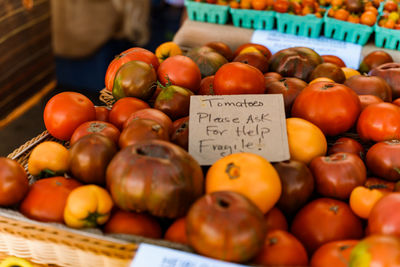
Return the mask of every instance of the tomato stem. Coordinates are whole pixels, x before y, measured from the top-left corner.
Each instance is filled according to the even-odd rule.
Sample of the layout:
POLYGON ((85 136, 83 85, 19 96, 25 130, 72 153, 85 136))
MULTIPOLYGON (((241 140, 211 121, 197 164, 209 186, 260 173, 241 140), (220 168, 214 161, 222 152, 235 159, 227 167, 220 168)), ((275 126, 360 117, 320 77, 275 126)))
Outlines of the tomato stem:
POLYGON ((226 168, 225 171, 231 180, 232 179, 236 179, 240 177, 240 167, 236 165, 232 162, 230 163, 228 163, 226 168))

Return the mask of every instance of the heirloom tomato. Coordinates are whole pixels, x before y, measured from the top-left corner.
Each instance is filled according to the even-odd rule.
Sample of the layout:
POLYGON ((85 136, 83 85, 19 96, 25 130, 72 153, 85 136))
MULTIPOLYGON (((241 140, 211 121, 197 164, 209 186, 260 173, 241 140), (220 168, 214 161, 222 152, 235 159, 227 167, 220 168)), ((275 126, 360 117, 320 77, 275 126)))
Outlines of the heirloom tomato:
POLYGON ((303 245, 297 238, 287 231, 276 229, 267 232, 263 247, 256 257, 254 258, 253 262, 260 265, 265 266, 288 266, 308 266, 308 256, 306 251, 303 245))
POLYGON ((281 194, 281 183, 278 174, 269 161, 258 155, 251 153, 243 152, 241 153, 235 153, 224 157, 216 161, 209 169, 206 175, 206 180, 205 184, 206 188, 206 193, 211 193, 217 191, 225 191, 223 190, 234 191, 243 194, 256 204, 264 214, 265 213, 270 210, 277 202, 281 194))
POLYGON ((67 198, 71 191, 82 184, 73 179, 61 177, 52 177, 39 180, 33 183, 28 193, 20 206, 20 212, 29 218, 40 221, 49 222, 55 222, 64 223, 63 214, 67 198))
POLYGON ((352 138, 346 137, 340 137, 340 138, 336 140, 334 144, 328 149, 328 155, 340 152, 354 153, 358 156, 363 159, 364 157, 365 150, 363 146, 356 140, 352 138))
POLYGON ((239 193, 228 191, 219 191, 207 194, 198 199, 190 208, 187 214, 186 221, 186 227, 188 242, 199 254, 218 259, 236 262, 246 262, 255 256, 261 249, 265 239, 266 231, 262 212, 250 199, 239 193))
POLYGON ((28 171, 31 175, 39 178, 59 176, 60 175, 64 175, 64 173, 68 171, 69 167, 69 150, 65 147, 57 142, 51 141, 44 141, 33 148, 33 149, 28 159, 28 171))
POLYGON ((168 58, 161 63, 157 73, 159 81, 165 86, 170 85, 176 85, 190 90, 195 93, 199 90, 201 79, 201 73, 199 68, 195 62, 190 58, 186 56, 182 55, 177 55, 168 58))
POLYGON ((114 103, 110 112, 109 117, 109 122, 115 125, 118 129, 122 129, 125 122, 131 115, 133 113, 138 110, 151 107, 147 104, 147 103, 137 98, 131 97, 126 97, 120 99, 114 103))
POLYGON ((349 262, 350 258, 350 254, 352 250, 357 244, 360 240, 341 240, 339 241, 335 241, 329 242, 325 244, 318 248, 312 256, 310 263, 310 267, 348 267, 349 262))
POLYGON ((329 198, 319 198, 310 202, 297 213, 293 221, 291 228, 291 232, 302 242, 309 253, 311 254, 322 245, 329 242, 347 239, 360 239, 363 235, 363 230, 361 220, 356 216, 345 202, 329 198))
POLYGON ((78 187, 71 191, 66 201, 64 212, 64 220, 67 225, 74 228, 93 227, 106 223, 110 216, 111 210, 113 206, 113 202, 108 192, 103 188, 99 186, 90 184, 78 187))
POLYGON ((156 71, 159 66, 159 62, 156 55, 150 51, 146 49, 138 47, 134 47, 124 51, 113 59, 109 65, 106 72, 105 79, 105 83, 107 90, 112 91, 114 82, 115 76, 120 67, 126 63, 135 60, 142 61, 153 66, 156 71))
POLYGON ((344 200, 348 199, 352 191, 355 187, 363 185, 366 179, 366 168, 363 162, 358 155, 351 153, 341 152, 326 156, 315 157, 311 162, 309 166, 315 180, 316 187, 316 191, 323 196, 336 198, 344 200))
POLYGON ((95 107, 91 100, 82 94, 75 92, 61 92, 50 99, 46 104, 43 115, 44 121, 46 128, 51 135, 56 138, 64 141, 68 141, 77 127, 84 122, 88 121, 95 120, 96 116, 95 107))
POLYGON ((77 141, 84 136, 91 134, 97 133, 108 137, 112 140, 117 144, 119 139, 120 133, 119 129, 117 127, 110 123, 102 121, 89 121, 82 124, 77 128, 75 130, 71 137, 70 141, 70 145, 72 145, 77 141))
POLYGON ((400 204, 400 192, 393 192, 385 195, 373 206, 368 218, 368 228, 371 235, 375 234, 379 234, 392 235, 400 238, 400 215, 397 211, 400 204))
POLYGON ((400 180, 400 140, 390 140, 376 143, 368 150, 366 157, 366 164, 369 170, 375 175, 384 179, 391 181, 396 181, 400 180))
POLYGON ((349 203, 352 210, 356 215, 364 219, 368 219, 370 213, 373 207, 377 202, 380 199, 384 196, 383 192, 376 189, 372 189, 362 186, 356 186, 358 187, 354 188, 350 195, 349 203))
POLYGON ((325 137, 323 133, 317 126, 310 122, 306 120, 299 118, 287 118, 286 121, 289 148, 291 160, 295 160, 300 161, 307 164, 315 157, 325 155, 327 148, 327 142, 325 137))
POLYGON ((182 217, 177 219, 170 225, 165 233, 164 238, 166 240, 183 244, 188 244, 186 230, 186 217, 182 217))
POLYGON ((373 104, 366 107, 361 113, 358 120, 357 125, 357 132, 362 140, 368 141, 371 140, 376 142, 394 139, 400 139, 400 107, 390 103, 384 102, 383 103, 373 104))
POLYGON ((349 267, 371 266, 382 267, 400 267, 400 238, 394 236, 386 235, 371 235, 361 240, 351 251, 349 263, 349 267))
POLYGON ((28 176, 21 164, 14 160, 4 157, 0 157, 0 206, 8 206, 16 204, 20 202, 25 196, 28 191, 29 187, 28 176))
POLYGON ((248 94, 263 94, 265 91, 265 80, 264 76, 262 72, 256 68, 247 64, 239 62, 232 62, 224 65, 215 73, 214 77, 213 88, 216 95, 248 94))
POLYGON ((110 218, 104 226, 104 233, 123 234, 128 234, 141 236, 150 238, 154 238, 158 239, 162 237, 162 232, 161 227, 157 220, 153 217, 147 214, 124 211, 120 210, 115 210, 112 214, 110 218))
POLYGON ((299 117, 308 120, 320 128, 324 134, 332 136, 344 133, 352 127, 356 121, 361 110, 361 106, 360 101, 356 93, 348 87, 341 84, 326 82, 317 82, 310 85, 303 89, 294 101, 291 112, 293 117, 299 117))

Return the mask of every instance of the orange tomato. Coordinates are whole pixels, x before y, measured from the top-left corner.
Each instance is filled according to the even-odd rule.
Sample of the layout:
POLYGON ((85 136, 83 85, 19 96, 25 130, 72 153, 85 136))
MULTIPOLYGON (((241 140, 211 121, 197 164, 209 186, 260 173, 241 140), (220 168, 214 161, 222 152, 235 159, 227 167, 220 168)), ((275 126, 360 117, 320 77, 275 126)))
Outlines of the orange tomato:
POLYGON ((308 164, 314 157, 321 156, 325 155, 327 150, 327 142, 325 137, 321 130, 317 126, 310 122, 306 120, 299 118, 293 118, 295 117, 286 119, 287 130, 290 155, 292 160, 296 160, 308 164))
POLYGON ((376 16, 378 16, 378 12, 377 8, 376 8, 372 5, 368 5, 367 7, 367 4, 364 8, 364 11, 369 11, 373 12, 376 16))
POLYGON ((278 174, 272 165, 264 158, 258 155, 251 153, 243 152, 241 153, 235 153, 224 157, 218 160, 211 166, 206 175, 206 179, 205 183, 206 187, 206 193, 211 193, 217 191, 232 191, 243 194, 250 199, 253 203, 257 205, 264 214, 274 206, 278 200, 281 194, 281 182, 278 174))
POLYGON ((165 233, 164 238, 165 239, 174 242, 184 244, 188 244, 186 230, 186 221, 185 217, 181 217, 173 222, 169 227, 165 233))
POLYGON ((254 258, 254 263, 259 264, 264 266, 266 265, 281 266, 285 265, 296 266, 308 266, 308 256, 306 251, 304 247, 300 241, 294 236, 290 233, 286 231, 280 230, 272 230, 267 233, 263 247, 258 255, 254 258))
POLYGON ((262 10, 266 9, 267 5, 267 1, 265 0, 251 0, 251 5, 253 9, 258 10, 262 10))
POLYGON ((239 4, 240 8, 243 9, 251 9, 251 0, 241 0, 239 4))
POLYGON ((350 197, 349 201, 350 207, 355 214, 360 217, 366 219, 368 219, 370 213, 373 207, 384 195, 382 192, 376 189, 370 189, 366 187, 362 186, 357 186, 359 187, 354 188, 350 195, 350 197))
POLYGON ((360 18, 360 23, 365 25, 372 26, 375 24, 377 17, 375 13, 371 11, 367 11, 363 12, 360 18))
POLYGON ((360 17, 358 15, 352 14, 348 17, 347 21, 353 23, 357 24, 360 23, 360 17))
POLYGON ((337 10, 334 15, 334 18, 338 20, 346 21, 348 18, 350 14, 346 9, 341 8, 337 10))
POLYGON ((343 0, 332 0, 331 2, 331 6, 334 7, 338 7, 343 5, 343 0))

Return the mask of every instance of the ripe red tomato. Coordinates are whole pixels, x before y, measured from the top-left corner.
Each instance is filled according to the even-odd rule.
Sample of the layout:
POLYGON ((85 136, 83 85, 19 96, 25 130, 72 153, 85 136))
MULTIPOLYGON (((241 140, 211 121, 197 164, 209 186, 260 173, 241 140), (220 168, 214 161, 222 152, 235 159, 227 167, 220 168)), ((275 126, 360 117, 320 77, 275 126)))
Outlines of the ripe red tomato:
POLYGON ((284 266, 288 265, 293 266, 308 266, 308 256, 306 251, 304 247, 298 239, 288 232, 283 230, 276 229, 268 232, 264 242, 263 248, 261 250, 257 255, 253 261, 255 263, 263 266, 267 266, 271 265, 276 266, 284 266))
POLYGON ((340 67, 346 67, 346 66, 342 59, 337 56, 333 55, 321 55, 321 56, 323 60, 323 62, 328 62, 336 65, 340 67))
POLYGON ((81 124, 87 121, 95 120, 96 116, 95 107, 91 100, 82 94, 75 92, 62 92, 52 97, 46 104, 43 116, 46 128, 53 137, 64 141, 68 141, 77 127, 81 124))
POLYGON ((214 75, 213 75, 205 77, 201 80, 200 87, 197 93, 199 95, 214 95, 213 84, 214 79, 214 75))
POLYGON ((194 93, 196 93, 200 87, 201 77, 201 73, 199 68, 195 62, 190 58, 186 56, 181 55, 177 55, 168 58, 161 63, 158 69, 157 73, 159 81, 164 85, 168 83, 180 86, 190 90, 194 93))
POLYGON ((115 75, 121 66, 126 63, 130 61, 137 60, 142 61, 149 64, 153 66, 156 71, 159 66, 159 61, 155 54, 148 50, 143 48, 138 47, 134 47, 124 51, 113 59, 109 65, 106 72, 105 78, 105 82, 106 88, 112 92, 115 75))
POLYGON ((366 179, 366 167, 360 157, 352 153, 340 152, 325 157, 323 156, 317 157, 312 160, 309 167, 313 174, 316 185, 316 191, 325 197, 331 197, 345 200, 348 199, 352 191, 355 187, 363 185, 366 179))
POLYGON ((385 235, 371 235, 361 240, 353 249, 350 256, 350 266, 362 266, 389 267, 400 267, 400 238, 395 236, 385 235))
POLYGON ((150 106, 145 102, 137 98, 131 97, 124 97, 115 102, 109 114, 109 122, 115 125, 118 129, 122 130, 124 122, 131 116, 131 114, 138 110, 146 108, 150 108, 150 106))
POLYGON ((90 134, 97 133, 108 137, 112 140, 113 140, 115 144, 118 144, 120 133, 119 129, 117 127, 110 123, 102 121, 89 121, 82 124, 77 128, 75 130, 71 137, 70 142, 71 147, 77 140, 78 140, 82 137, 90 134))
POLYGON ((110 109, 108 107, 104 106, 95 106, 96 114, 96 119, 97 121, 101 121, 108 122, 109 120, 109 115, 110 109))
POLYGON ((28 177, 26 172, 22 166, 17 161, 4 157, 0 157, 0 206, 8 206, 16 204, 20 202, 25 196, 28 191, 29 187, 28 177))
POLYGON ((153 217, 147 214, 143 213, 136 213, 127 211, 117 210, 113 212, 110 218, 107 222, 104 227, 104 232, 107 233, 125 234, 136 235, 150 238, 154 238, 158 239, 162 237, 162 231, 160 225, 157 220, 153 217))
POLYGON ((373 174, 390 181, 396 181, 400 180, 400 172, 399 174, 400 166, 400 140, 391 140, 375 143, 368 151, 366 157, 366 163, 368 168, 373 174))
POLYGON ((360 101, 356 93, 348 87, 340 84, 329 82, 317 82, 308 86, 302 90, 295 100, 293 104, 291 113, 293 117, 297 117, 302 118, 311 122, 320 128, 324 134, 332 136, 343 133, 350 129, 356 121, 361 110, 361 106, 360 101))
POLYGON ((327 154, 329 155, 340 152, 354 153, 362 159, 364 158, 365 149, 364 148, 357 140, 347 137, 342 137, 338 139, 337 139, 333 145, 329 148, 327 154))
POLYGON ((82 184, 72 178, 56 177, 52 177, 50 178, 46 178, 35 182, 31 187, 27 195, 20 205, 20 209, 21 213, 30 218, 35 220, 47 222, 55 222, 64 223, 64 210, 69 193, 82 184))
POLYGON ((376 142, 387 140, 396 139, 400 139, 400 107, 390 103, 383 102, 367 106, 361 113, 358 120, 357 125, 357 131, 361 139, 366 140, 372 140, 376 142))
POLYGON ((341 240, 339 241, 335 241, 327 243, 323 245, 318 249, 315 252, 312 256, 310 263, 310 267, 348 267, 349 265, 350 254, 354 246, 356 246, 359 240, 341 240))
POLYGON ((303 244, 309 253, 311 254, 318 248, 324 244, 333 241, 349 239, 360 239, 363 235, 363 230, 361 221, 352 211, 347 203, 337 200, 329 198, 319 198, 309 203, 298 212, 292 223, 291 231, 303 244))
POLYGON ((264 76, 262 72, 256 68, 247 64, 239 62, 232 62, 226 64, 219 68, 215 75, 213 84, 214 92, 217 95, 247 94, 263 94, 265 91, 265 80, 264 76))
POLYGON ((400 204, 400 192, 393 192, 387 194, 380 199, 373 207, 369 216, 368 221, 368 226, 370 235, 377 234, 393 235, 399 237, 400 237, 400 215, 397 211, 400 204))

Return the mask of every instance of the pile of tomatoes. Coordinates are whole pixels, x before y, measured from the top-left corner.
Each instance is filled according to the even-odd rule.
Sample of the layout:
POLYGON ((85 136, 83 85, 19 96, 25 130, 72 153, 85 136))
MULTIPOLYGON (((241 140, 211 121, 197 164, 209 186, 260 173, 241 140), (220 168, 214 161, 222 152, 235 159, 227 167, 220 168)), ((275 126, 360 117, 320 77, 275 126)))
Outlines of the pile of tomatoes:
POLYGON ((328 12, 328 16, 336 19, 353 23, 366 25, 368 26, 372 26, 376 23, 378 15, 378 11, 379 3, 378 1, 368 1, 366 2, 350 0, 331 0, 331 7, 328 12))
POLYGON ((399 11, 398 13, 399 7, 398 9, 399 3, 396 1, 389 0, 384 2, 383 11, 379 20, 378 22, 378 26, 390 29, 396 29, 396 30, 400 29, 399 11))
POLYGON ((223 42, 211 42, 184 54, 177 44, 170 42, 160 45, 154 53, 142 48, 133 48, 123 52, 110 63, 105 79, 106 88, 115 100, 111 107, 94 105, 86 96, 75 92, 63 92, 52 97, 46 105, 43 116, 46 130, 60 142, 46 141, 34 147, 28 159, 28 173, 15 161, 0 157, 0 205, 17 208, 23 215, 39 221, 63 223, 73 228, 98 227, 106 233, 125 233, 187 244, 201 255, 234 262, 286 266, 357 266, 362 262, 369 266, 397 266, 400 256, 400 218, 395 211, 400 203, 400 106, 400 64, 394 62, 388 54, 374 52, 365 57, 360 68, 365 75, 346 67, 341 59, 332 55, 320 55, 311 49, 303 47, 284 49, 272 55, 266 46, 249 43, 241 45, 234 51, 223 42), (282 94, 284 99, 290 161, 271 163, 260 156, 246 152, 236 153, 223 157, 210 166, 201 167, 188 152, 189 111, 190 95, 261 94, 266 93, 282 94), (28 174, 37 179, 29 186, 28 174))

